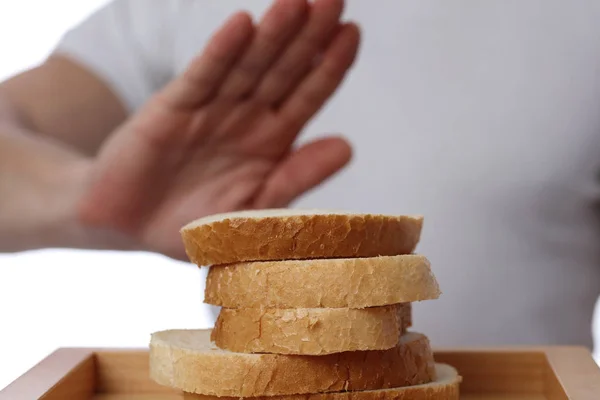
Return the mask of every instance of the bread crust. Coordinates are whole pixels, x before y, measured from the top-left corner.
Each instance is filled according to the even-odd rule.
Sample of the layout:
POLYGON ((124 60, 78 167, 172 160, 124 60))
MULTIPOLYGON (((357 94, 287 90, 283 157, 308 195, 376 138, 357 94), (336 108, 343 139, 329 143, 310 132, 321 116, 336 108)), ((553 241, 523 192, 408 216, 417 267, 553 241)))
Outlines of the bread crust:
POLYGON ((194 221, 181 229, 181 235, 187 255, 191 262, 201 266, 217 265, 248 261, 266 261, 296 259, 358 257, 370 257, 386 255, 411 254, 419 242, 423 221, 423 216, 392 216, 365 214, 300 214, 292 212, 288 215, 280 214, 257 213, 231 213, 194 221))
POLYGON ((210 268, 207 275, 204 301, 209 304, 230 308, 315 308, 319 307, 340 308, 361 308, 434 299, 442 294, 427 258, 421 255, 400 255, 363 258, 294 260, 287 261, 238 263, 210 268))
MULTIPOLYGON (((253 400, 459 400, 459 389, 462 379, 454 367, 449 365, 439 363, 435 365, 437 380, 426 384, 405 387, 388 389, 346 392, 341 392, 295 395, 291 395, 264 397, 261 396, 253 398, 253 400)), ((221 397, 184 393, 184 400, 242 400, 238 397, 221 397)))
POLYGON ((210 342, 211 330, 169 330, 152 334, 150 345, 150 377, 159 384, 192 393, 216 396, 249 397, 331 392, 353 390, 383 389, 429 383, 436 378, 433 355, 428 338, 423 334, 410 332, 402 336, 399 345, 389 350, 336 353, 322 356, 308 356, 269 354, 250 354, 230 352, 219 349, 210 342))
POLYGON ((305 308, 283 309, 263 308, 221 309, 211 336, 217 347, 231 351, 247 353, 267 353, 313 355, 322 355, 348 351, 381 350, 389 349, 398 345, 399 337, 411 324, 411 303, 361 309, 337 308, 305 308))

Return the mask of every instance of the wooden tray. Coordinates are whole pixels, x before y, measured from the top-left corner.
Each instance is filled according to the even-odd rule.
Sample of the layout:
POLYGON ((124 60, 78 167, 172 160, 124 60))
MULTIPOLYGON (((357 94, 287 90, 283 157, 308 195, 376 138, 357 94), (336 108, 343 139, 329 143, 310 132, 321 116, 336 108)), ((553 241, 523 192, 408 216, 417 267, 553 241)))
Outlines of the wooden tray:
MULTIPOLYGON (((462 398, 469 400, 540 400, 544 399, 555 400, 569 399, 582 400, 600 400, 600 371, 588 350, 576 347, 543 347, 545 348, 440 350, 436 351, 436 361, 450 364, 456 367, 464 378, 461 387, 462 398)), ((62 348, 53 353, 0 392, 0 400, 147 400, 177 400, 182 398, 180 393, 153 383, 148 376, 148 350, 125 350, 62 348)))

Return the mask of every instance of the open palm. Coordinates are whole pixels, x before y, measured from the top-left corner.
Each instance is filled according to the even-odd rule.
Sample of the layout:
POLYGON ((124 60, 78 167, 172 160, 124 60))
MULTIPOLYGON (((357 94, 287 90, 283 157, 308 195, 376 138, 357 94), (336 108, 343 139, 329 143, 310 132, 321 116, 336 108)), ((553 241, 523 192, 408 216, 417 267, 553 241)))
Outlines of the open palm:
POLYGON ((236 13, 214 35, 198 58, 192 61, 187 70, 150 99, 139 112, 111 135, 93 167, 90 186, 82 200, 80 210, 82 220, 91 225, 111 228, 136 240, 142 248, 163 253, 176 258, 185 258, 178 232, 181 226, 191 220, 208 214, 243 209, 285 206, 298 196, 317 185, 343 167, 350 159, 350 148, 344 140, 334 137, 319 140, 294 150, 292 146, 301 130, 337 89, 355 58, 360 38, 356 25, 339 23, 343 7, 343 0, 318 0, 309 6, 305 0, 284 0, 275 2, 256 27, 246 13, 236 13))

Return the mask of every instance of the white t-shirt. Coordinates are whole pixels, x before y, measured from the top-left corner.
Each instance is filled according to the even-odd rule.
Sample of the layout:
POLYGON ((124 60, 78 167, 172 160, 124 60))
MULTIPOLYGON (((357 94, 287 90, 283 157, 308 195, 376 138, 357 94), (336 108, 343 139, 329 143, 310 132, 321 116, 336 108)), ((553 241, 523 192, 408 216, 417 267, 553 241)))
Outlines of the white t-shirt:
MULTIPOLYGON (((345 15, 360 22, 364 37, 358 62, 338 94, 306 129, 302 142, 325 132, 341 132, 349 137, 357 152, 352 165, 341 174, 299 201, 297 207, 339 208, 378 213, 418 213, 426 216, 419 252, 429 257, 444 294, 437 300, 415 304, 415 329, 427 333, 436 345, 521 344, 591 344, 591 323, 595 301, 600 293, 600 226, 598 173, 600 151, 600 3, 593 0, 513 0, 480 2, 467 0, 349 1, 345 15)), ((116 0, 67 34, 58 48, 81 61, 107 81, 133 111, 155 91, 185 68, 192 57, 200 52, 213 31, 233 12, 244 8, 259 16, 271 1, 116 0)))

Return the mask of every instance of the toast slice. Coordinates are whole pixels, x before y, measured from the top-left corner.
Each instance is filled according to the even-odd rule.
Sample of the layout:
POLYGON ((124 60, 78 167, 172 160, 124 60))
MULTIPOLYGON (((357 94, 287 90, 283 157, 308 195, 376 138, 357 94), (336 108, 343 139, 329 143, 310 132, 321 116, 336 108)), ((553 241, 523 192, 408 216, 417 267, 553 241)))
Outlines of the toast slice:
POLYGON ((219 396, 246 397, 284 395, 392 388, 428 383, 435 379, 434 359, 428 338, 424 334, 410 332, 402 336, 399 345, 389 350, 338 353, 320 356, 302 356, 296 355, 236 353, 220 349, 210 341, 211 330, 167 330, 152 334, 150 344, 150 376, 156 383, 191 393, 219 396))
MULTIPOLYGON (((426 384, 417 385, 406 387, 388 389, 346 392, 323 393, 317 394, 294 395, 263 397, 256 397, 252 400, 459 400, 459 387, 462 379, 455 368, 447 364, 439 363, 435 365, 436 373, 436 380, 426 384)), ((221 397, 184 393, 184 400, 242 400, 238 397, 221 397)))
POLYGON ((205 303, 230 308, 257 308, 261 307, 282 308, 315 308, 319 307, 340 308, 360 308, 426 300, 438 298, 441 293, 438 283, 431 269, 429 260, 421 255, 401 255, 364 258, 295 260, 289 261, 238 263, 225 266, 213 267, 209 269, 205 288, 205 303))
POLYGON ((213 215, 193 221, 183 227, 180 231, 187 255, 191 262, 200 266, 215 265, 247 261, 267 261, 293 259, 360 257, 407 254, 413 252, 420 238, 423 220, 422 216, 393 216, 366 214, 355 214, 342 211, 276 209, 254 211, 243 211, 213 215))
POLYGON ((312 355, 320 355, 351 351, 376 350, 385 350, 398 346, 399 338, 411 324, 411 303, 361 309, 337 308, 304 308, 282 309, 265 308, 221 309, 212 333, 211 338, 219 348, 235 352, 252 353, 266 353, 312 355))

